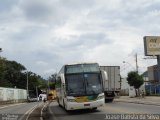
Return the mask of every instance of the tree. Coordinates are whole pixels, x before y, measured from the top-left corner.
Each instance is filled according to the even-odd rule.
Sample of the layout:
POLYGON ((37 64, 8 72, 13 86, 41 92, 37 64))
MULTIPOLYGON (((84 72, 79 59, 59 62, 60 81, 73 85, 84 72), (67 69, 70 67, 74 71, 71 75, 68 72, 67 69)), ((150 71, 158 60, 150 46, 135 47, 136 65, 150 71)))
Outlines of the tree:
POLYGON ((0 86, 5 87, 12 87, 17 86, 18 83, 21 77, 21 71, 25 70, 25 67, 19 63, 18 63, 15 61, 9 61, 4 58, 0 58, 0 86))
POLYGON ((58 73, 56 73, 52 74, 48 79, 49 87, 51 89, 55 89, 55 85, 57 74, 58 73))
POLYGON ((143 76, 138 74, 136 71, 132 71, 128 73, 127 80, 129 85, 134 87, 135 88, 136 96, 140 95, 139 94, 139 90, 140 86, 144 83, 143 76), (138 89, 138 94, 137 92, 138 89))
POLYGON ((39 89, 46 86, 46 81, 40 76, 30 71, 28 72, 23 73, 25 72, 23 71, 27 69, 21 64, 15 61, 10 61, 5 58, 0 57, 0 87, 10 87, 14 88, 16 86, 17 88, 26 89, 27 80, 27 76, 28 76, 29 84, 29 89, 33 91, 36 91, 36 87, 40 88, 39 89))
POLYGON ((53 82, 55 82, 56 81, 57 73, 55 73, 51 75, 48 79, 49 80, 53 82))

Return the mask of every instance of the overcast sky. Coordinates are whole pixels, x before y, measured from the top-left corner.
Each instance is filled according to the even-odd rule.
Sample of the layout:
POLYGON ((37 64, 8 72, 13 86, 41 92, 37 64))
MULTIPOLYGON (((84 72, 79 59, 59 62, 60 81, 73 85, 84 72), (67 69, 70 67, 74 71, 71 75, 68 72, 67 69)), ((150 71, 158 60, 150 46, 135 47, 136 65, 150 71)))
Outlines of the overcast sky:
POLYGON ((156 64, 156 60, 144 60, 144 53, 143 36, 150 35, 152 36, 160 34, 160 0, 0 0, 0 47, 4 50, 0 55, 10 60, 14 60, 24 65, 29 70, 41 75, 46 78, 51 74, 57 71, 65 64, 79 62, 97 62, 101 65, 116 65, 121 66, 121 70, 122 74, 127 71, 135 69, 135 54, 138 53, 138 60, 139 70, 141 73, 145 71, 147 66, 156 64), (122 63, 126 60, 126 64, 122 63))

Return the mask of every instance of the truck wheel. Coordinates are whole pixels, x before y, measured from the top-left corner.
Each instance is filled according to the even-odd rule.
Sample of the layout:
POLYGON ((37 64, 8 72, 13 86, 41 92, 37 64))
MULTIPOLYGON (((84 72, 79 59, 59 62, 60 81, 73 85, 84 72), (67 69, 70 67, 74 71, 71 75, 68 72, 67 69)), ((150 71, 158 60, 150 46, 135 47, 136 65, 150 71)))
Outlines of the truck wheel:
POLYGON ((97 107, 93 107, 95 108, 92 108, 92 110, 97 110, 97 107))
POLYGON ((109 99, 109 102, 113 102, 113 99, 109 99))
POLYGON ((113 102, 113 99, 105 99, 105 103, 109 102, 113 102))

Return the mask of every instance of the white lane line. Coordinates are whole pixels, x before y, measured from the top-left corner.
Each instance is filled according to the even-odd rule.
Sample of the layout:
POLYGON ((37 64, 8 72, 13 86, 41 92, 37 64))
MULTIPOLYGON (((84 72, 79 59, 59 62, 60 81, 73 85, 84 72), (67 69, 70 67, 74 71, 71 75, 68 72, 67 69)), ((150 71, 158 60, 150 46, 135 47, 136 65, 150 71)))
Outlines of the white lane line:
POLYGON ((50 103, 47 102, 43 107, 41 110, 41 115, 40 120, 43 120, 43 112, 44 108, 50 103))
POLYGON ((20 103, 18 104, 10 105, 2 107, 0 107, 0 109, 3 109, 9 107, 19 105, 26 104, 28 103, 20 103))
POLYGON ((38 105, 36 105, 34 106, 26 112, 25 113, 19 120, 23 120, 26 115, 33 109, 38 105))
POLYGON ((33 110, 32 108, 28 115, 26 119, 27 120, 28 120, 28 119, 30 115, 35 109, 36 107, 37 109, 38 104, 37 106, 36 104, 34 108, 33 106, 33 110))
POLYGON ((40 120, 43 120, 42 113, 43 115, 43 110, 45 106, 45 104, 41 110, 41 113, 40 120))

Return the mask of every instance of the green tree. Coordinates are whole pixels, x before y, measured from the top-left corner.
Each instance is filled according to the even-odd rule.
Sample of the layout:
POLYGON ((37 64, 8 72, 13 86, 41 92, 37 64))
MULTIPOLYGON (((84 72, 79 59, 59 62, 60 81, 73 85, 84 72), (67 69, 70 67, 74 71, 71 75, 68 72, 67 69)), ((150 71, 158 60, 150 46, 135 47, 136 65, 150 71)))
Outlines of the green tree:
POLYGON ((26 71, 25 76, 29 75, 28 76, 28 84, 29 94, 32 98, 34 96, 35 98, 36 94, 36 86, 38 89, 38 94, 42 93, 41 92, 41 89, 46 89, 47 88, 46 81, 47 80, 45 80, 40 76, 30 71, 27 73, 26 71))
POLYGON ((49 84, 49 88, 51 89, 55 89, 55 85, 57 74, 58 73, 55 73, 50 76, 49 77, 47 81, 49 84))
POLYGON ((0 86, 5 87, 13 87, 17 85, 21 77, 21 72, 26 69, 24 66, 19 63, 18 63, 15 61, 9 61, 4 58, 0 58, 0 86))
POLYGON ((138 74, 136 71, 132 71, 128 73, 127 80, 129 85, 134 87, 135 88, 136 96, 140 95, 139 94, 139 90, 140 86, 144 83, 143 76, 138 74), (137 93, 137 91, 138 91, 138 92, 137 93))
POLYGON ((29 92, 33 95, 35 96, 36 94, 36 87, 37 87, 39 92, 38 93, 40 94, 41 89, 46 89, 47 87, 46 80, 45 80, 40 76, 35 73, 31 72, 32 71, 24 72, 25 69, 26 71, 26 68, 21 64, 15 61, 10 61, 5 58, 0 57, 0 87, 12 87, 12 88, 16 86, 18 88, 25 89, 27 88, 26 84, 27 86, 27 75, 28 77, 28 87, 30 91, 29 92))
POLYGON ((48 80, 53 81, 51 82, 55 82, 56 81, 57 73, 52 74, 51 76, 49 76, 48 80))

